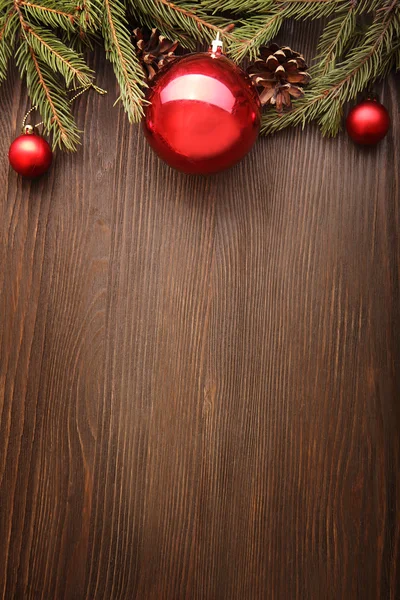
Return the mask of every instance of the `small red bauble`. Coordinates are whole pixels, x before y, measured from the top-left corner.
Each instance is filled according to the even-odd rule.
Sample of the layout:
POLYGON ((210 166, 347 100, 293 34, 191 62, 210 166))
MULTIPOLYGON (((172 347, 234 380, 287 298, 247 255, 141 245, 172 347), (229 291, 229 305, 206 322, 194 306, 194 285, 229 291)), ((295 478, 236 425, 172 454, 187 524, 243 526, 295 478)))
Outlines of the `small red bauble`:
POLYGON ((9 162, 13 169, 19 174, 25 177, 34 178, 43 174, 48 170, 51 165, 53 156, 51 148, 47 141, 42 137, 34 133, 32 127, 27 126, 24 133, 14 140, 11 145, 9 151, 9 162))
POLYGON ((144 132, 151 146, 160 157, 171 166, 186 173, 194 173, 207 174, 223 170, 238 162, 252 147, 258 135, 260 126, 260 104, 258 95, 250 80, 243 71, 224 55, 209 52, 189 55, 178 60, 156 77, 147 94, 149 104, 145 106, 145 116, 143 122, 144 132))
POLYGON ((381 104, 375 100, 365 100, 353 108, 348 115, 346 122, 346 126, 348 134, 356 143, 366 145, 372 145, 376 144, 386 136, 390 125, 390 118, 387 109, 381 104))

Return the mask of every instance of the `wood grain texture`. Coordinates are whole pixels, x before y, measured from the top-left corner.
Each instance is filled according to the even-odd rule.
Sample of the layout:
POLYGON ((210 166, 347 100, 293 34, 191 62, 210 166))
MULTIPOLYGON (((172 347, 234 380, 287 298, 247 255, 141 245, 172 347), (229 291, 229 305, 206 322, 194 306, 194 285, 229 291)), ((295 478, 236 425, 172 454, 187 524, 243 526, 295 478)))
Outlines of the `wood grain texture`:
MULTIPOLYGON (((7 149, 28 106, 24 89, 13 77, 1 91, 0 212, 1 216, 0 277, 0 599, 281 600, 394 600, 400 596, 400 288, 399 79, 392 75, 382 88, 382 99, 392 114, 393 124, 387 139, 376 149, 357 149, 343 133, 335 140, 322 139, 316 128, 293 130, 259 141, 251 155, 231 171, 210 178, 188 177, 172 171, 153 155, 138 128, 129 125, 121 110, 111 108, 117 93, 112 73, 100 54, 95 57, 99 85, 110 89, 107 98, 91 94, 78 99, 75 110, 85 135, 78 155, 58 155, 50 173, 36 182, 23 181, 8 169, 7 149)), ((316 35, 296 28, 297 47, 304 48, 316 35)))

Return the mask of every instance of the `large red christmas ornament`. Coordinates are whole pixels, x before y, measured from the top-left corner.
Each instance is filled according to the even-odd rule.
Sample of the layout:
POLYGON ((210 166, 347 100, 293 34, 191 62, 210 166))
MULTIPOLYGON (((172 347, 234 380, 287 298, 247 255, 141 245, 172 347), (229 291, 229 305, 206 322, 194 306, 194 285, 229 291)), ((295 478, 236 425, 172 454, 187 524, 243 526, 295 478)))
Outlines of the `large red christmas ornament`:
POLYGON ((190 54, 179 59, 165 70, 160 72, 149 89, 147 97, 149 104, 145 106, 145 115, 143 123, 145 134, 151 146, 160 157, 171 166, 186 173, 208 174, 222 170, 235 164, 251 149, 258 135, 260 126, 260 104, 257 92, 247 75, 237 66, 219 51, 220 42, 213 42, 213 49, 206 53, 190 54))
POLYGON ((346 126, 349 136, 357 143, 365 145, 372 145, 376 144, 386 136, 390 125, 390 118, 387 109, 381 104, 375 100, 368 99, 360 103, 351 110, 346 121, 346 126))
POLYGON ((50 146, 44 138, 34 133, 33 127, 28 125, 24 129, 24 133, 14 140, 11 145, 9 151, 9 160, 10 164, 15 171, 21 175, 26 177, 33 178, 37 177, 45 173, 49 168, 52 162, 52 151, 50 146))

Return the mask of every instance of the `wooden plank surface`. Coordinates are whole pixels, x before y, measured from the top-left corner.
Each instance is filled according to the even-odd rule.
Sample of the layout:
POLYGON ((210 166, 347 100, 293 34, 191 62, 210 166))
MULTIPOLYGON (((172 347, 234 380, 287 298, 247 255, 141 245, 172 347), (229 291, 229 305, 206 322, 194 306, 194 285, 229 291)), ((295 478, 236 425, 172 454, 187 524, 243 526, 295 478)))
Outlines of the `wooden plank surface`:
POLYGON ((1 231, 0 264, 0 595, 1 599, 280 600, 392 599, 400 597, 400 337, 399 80, 392 76, 382 88, 382 99, 392 114, 393 125, 387 138, 377 149, 359 149, 342 133, 336 140, 324 140, 315 127, 290 131, 259 141, 251 155, 231 171, 210 178, 188 177, 170 170, 153 155, 138 127, 129 125, 120 108, 112 108, 117 92, 111 70, 97 54, 98 84, 109 89, 107 98, 92 94, 78 99, 74 110, 85 133, 78 155, 58 155, 50 173, 36 182, 21 181, 8 167, 6 152, 29 105, 22 85, 14 76, 1 90, 0 216, 1 231))

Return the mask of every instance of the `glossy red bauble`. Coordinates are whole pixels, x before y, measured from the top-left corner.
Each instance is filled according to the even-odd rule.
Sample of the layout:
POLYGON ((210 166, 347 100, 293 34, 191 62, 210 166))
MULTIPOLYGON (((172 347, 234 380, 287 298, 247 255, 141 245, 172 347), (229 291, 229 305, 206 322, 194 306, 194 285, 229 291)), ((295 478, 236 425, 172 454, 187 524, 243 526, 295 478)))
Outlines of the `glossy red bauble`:
POLYGON ((387 109, 381 104, 374 100, 365 100, 353 108, 348 115, 346 122, 346 126, 348 134, 356 143, 366 145, 374 145, 383 139, 387 134, 390 124, 390 118, 387 109))
POLYGON ((237 162, 251 149, 258 135, 260 126, 260 102, 256 91, 247 75, 231 61, 222 54, 216 55, 210 52, 185 56, 160 73, 155 79, 147 94, 148 104, 145 108, 145 117, 143 123, 145 134, 151 146, 160 157, 171 166, 186 173, 195 173, 208 174, 228 168, 237 162))
POLYGON ((26 177, 33 178, 37 177, 45 173, 51 165, 53 156, 51 148, 47 141, 40 136, 33 133, 24 133, 14 140, 11 145, 9 151, 9 162, 13 169, 19 174, 26 177))

